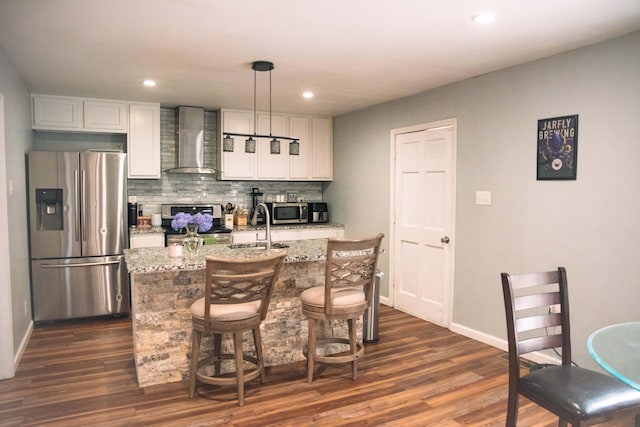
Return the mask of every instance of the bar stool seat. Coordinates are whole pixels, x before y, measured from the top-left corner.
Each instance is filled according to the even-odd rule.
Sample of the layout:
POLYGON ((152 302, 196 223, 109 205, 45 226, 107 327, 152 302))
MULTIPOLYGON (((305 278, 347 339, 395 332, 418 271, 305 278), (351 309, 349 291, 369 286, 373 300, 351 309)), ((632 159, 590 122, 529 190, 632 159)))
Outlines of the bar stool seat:
POLYGON ((260 325, 266 316, 273 289, 287 251, 274 250, 267 254, 249 259, 225 258, 206 256, 206 269, 205 296, 191 304, 192 322, 192 354, 189 395, 194 398, 197 382, 214 385, 227 386, 237 385, 239 407, 244 405, 244 384, 259 377, 264 384, 265 378, 260 325), (205 333, 212 334, 214 343, 212 356, 199 361, 202 338, 205 333), (243 353, 243 335, 244 331, 252 331, 256 357, 243 353), (225 333, 233 336, 234 353, 222 353, 222 337, 225 333), (222 372, 221 366, 222 360, 233 360, 235 364, 235 372, 222 372), (251 367, 245 367, 246 361, 251 367))

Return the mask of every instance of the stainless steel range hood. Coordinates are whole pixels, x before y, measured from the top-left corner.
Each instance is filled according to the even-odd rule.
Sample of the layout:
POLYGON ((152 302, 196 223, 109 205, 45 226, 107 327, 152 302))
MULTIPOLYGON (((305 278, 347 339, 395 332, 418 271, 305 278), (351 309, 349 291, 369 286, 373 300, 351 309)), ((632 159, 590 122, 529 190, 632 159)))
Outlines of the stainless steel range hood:
POLYGON ((176 113, 177 129, 177 149, 178 167, 167 171, 171 173, 202 174, 216 174, 215 170, 205 167, 204 162, 204 108, 200 107, 191 107, 179 106, 176 113))

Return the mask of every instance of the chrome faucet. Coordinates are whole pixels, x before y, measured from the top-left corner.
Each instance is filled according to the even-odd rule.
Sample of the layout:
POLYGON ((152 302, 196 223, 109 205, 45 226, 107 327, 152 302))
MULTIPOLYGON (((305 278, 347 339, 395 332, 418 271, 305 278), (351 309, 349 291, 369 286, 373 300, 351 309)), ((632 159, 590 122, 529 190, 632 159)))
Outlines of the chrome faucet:
POLYGON ((272 244, 271 240, 270 217, 269 209, 267 207, 265 203, 262 202, 255 206, 254 214, 250 223, 254 226, 258 225, 257 224, 257 215, 261 206, 265 214, 266 230, 266 236, 267 244, 266 248, 267 250, 271 249, 272 244))

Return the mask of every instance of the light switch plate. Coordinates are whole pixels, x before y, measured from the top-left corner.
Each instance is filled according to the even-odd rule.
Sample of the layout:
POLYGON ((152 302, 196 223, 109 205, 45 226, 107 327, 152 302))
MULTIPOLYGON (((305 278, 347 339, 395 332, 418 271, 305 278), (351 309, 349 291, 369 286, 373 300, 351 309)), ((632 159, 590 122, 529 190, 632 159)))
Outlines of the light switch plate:
POLYGON ((491 192, 489 191, 476 191, 476 205, 481 205, 490 206, 491 204, 491 192))

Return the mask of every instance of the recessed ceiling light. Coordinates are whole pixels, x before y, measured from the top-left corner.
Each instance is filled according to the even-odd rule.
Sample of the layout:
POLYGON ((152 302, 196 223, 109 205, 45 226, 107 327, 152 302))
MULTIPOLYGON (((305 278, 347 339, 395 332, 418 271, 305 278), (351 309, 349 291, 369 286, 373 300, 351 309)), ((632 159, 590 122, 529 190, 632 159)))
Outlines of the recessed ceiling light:
POLYGON ((150 79, 147 79, 143 81, 143 85, 147 87, 154 87, 156 86, 156 82, 155 81, 150 79))
POLYGON ((494 15, 490 13, 483 13, 478 15, 477 15, 472 18, 474 22, 482 24, 492 22, 494 19, 494 15))
POLYGON ((314 94, 312 92, 308 91, 307 91, 303 93, 303 97, 307 99, 310 99, 314 97, 314 94))

